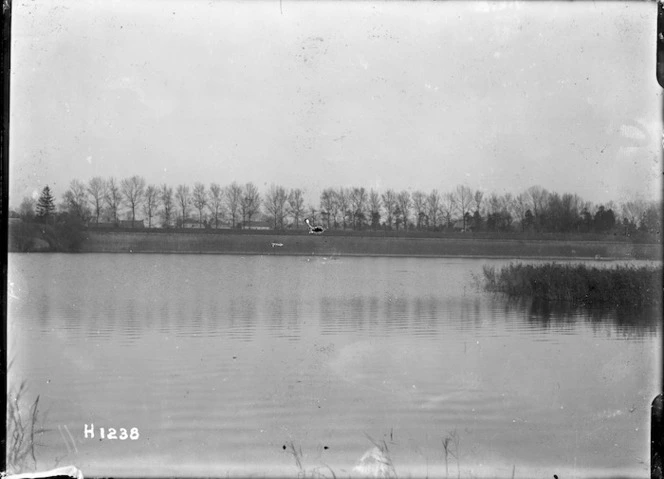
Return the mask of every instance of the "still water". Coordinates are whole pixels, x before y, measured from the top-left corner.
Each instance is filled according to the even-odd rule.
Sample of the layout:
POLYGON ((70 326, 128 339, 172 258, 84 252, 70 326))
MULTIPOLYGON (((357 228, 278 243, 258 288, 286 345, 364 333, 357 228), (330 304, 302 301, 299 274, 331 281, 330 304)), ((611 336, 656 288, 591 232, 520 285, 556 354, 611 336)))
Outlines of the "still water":
POLYGON ((190 255, 9 254, 8 318, 10 386, 26 378, 30 400, 39 395, 42 425, 49 430, 39 439, 36 454, 39 469, 72 463, 91 476, 264 476, 305 474, 326 477, 354 475, 353 467, 373 442, 385 441, 398 477, 590 477, 623 475, 649 477, 649 405, 661 387, 661 323, 655 312, 578 311, 510 301, 476 290, 472 277, 486 264, 500 266, 508 260, 190 255), (119 439, 108 439, 109 428, 114 428, 119 439))

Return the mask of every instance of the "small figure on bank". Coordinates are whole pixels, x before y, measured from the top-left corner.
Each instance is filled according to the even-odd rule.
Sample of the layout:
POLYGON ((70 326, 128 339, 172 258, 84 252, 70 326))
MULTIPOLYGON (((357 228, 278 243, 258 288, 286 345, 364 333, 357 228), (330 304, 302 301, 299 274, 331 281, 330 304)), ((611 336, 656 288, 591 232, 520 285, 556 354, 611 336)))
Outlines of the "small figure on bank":
POLYGON ((310 219, 306 218, 305 222, 309 228, 309 234, 314 234, 319 235, 323 233, 324 232, 324 228, 322 226, 318 225, 312 225, 309 220, 310 219))

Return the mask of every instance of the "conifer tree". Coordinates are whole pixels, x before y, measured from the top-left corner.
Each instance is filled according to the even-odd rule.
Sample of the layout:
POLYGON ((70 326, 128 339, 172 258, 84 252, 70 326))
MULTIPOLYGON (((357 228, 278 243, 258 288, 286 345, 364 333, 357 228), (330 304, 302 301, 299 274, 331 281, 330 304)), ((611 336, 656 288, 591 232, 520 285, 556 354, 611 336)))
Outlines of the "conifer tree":
POLYGON ((36 209, 37 217, 41 219, 45 219, 51 217, 55 209, 54 200, 51 194, 49 186, 47 184, 43 189, 39 198, 36 209))

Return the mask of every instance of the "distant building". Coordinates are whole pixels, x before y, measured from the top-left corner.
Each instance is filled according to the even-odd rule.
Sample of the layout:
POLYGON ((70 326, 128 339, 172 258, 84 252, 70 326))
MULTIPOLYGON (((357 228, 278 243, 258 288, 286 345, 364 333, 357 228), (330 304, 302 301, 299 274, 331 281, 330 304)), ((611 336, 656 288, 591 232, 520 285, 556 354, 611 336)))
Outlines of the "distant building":
POLYGON ((140 219, 142 220, 123 220, 119 221, 119 227, 122 228, 136 228, 140 229, 145 228, 145 225, 144 220, 140 219))
POLYGON ((91 226, 98 228, 113 228, 117 227, 116 223, 112 222, 100 222, 96 223, 91 223, 91 226))
POLYGON ((462 220, 458 220, 453 223, 453 229, 454 231, 463 232, 469 232, 473 230, 473 228, 470 221, 467 218, 465 228, 464 227, 464 221, 462 220))
POLYGON ((145 228, 144 220, 134 220, 132 223, 132 220, 120 220, 117 222, 100 222, 98 223, 90 222, 90 226, 98 228, 128 228, 141 229, 145 228))
POLYGON ((218 226, 215 226, 215 222, 212 218, 208 223, 208 227, 212 229, 231 229, 231 224, 230 222, 222 221, 220 220, 217 225, 218 226))
POLYGON ((190 219, 186 219, 183 224, 183 228, 188 229, 201 229, 206 228, 206 224, 204 221, 203 224, 199 223, 199 220, 190 219))
POLYGON ((243 229, 262 230, 267 230, 272 229, 273 225, 270 222, 266 221, 245 221, 242 227, 243 229))

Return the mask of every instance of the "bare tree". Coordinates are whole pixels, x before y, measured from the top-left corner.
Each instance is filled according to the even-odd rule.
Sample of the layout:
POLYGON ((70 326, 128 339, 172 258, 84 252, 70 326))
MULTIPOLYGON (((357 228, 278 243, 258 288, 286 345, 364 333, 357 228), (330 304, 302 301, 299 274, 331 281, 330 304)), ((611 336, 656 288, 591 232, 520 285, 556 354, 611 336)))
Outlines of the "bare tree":
POLYGON ((461 215, 463 223, 463 230, 466 231, 466 216, 470 209, 471 203, 473 201, 473 197, 471 189, 465 185, 457 185, 454 195, 454 203, 456 208, 461 215))
POLYGON ((215 228, 218 228, 219 218, 220 214, 222 213, 222 209, 224 197, 223 190, 219 184, 213 183, 210 186, 209 201, 208 206, 214 218, 215 228))
POLYGON ((413 208, 416 215, 416 225, 418 230, 422 229, 424 225, 428 226, 427 207, 427 197, 425 193, 421 191, 417 190, 411 195, 413 208))
POLYGON ((639 224, 644 214, 648 208, 647 204, 644 200, 640 199, 636 199, 623 203, 621 206, 621 214, 623 218, 627 220, 627 222, 635 226, 639 224))
POLYGON ((663 217, 661 200, 659 201, 652 201, 646 202, 646 209, 642 214, 640 219, 638 228, 642 231, 661 238, 663 217))
POLYGON ((541 213, 544 211, 549 194, 547 190, 539 186, 531 186, 527 191, 528 196, 531 202, 533 213, 536 215, 541 213))
POLYGON ((283 225, 285 213, 285 206, 287 199, 286 190, 281 186, 271 185, 265 198, 264 205, 267 212, 273 219, 273 225, 274 229, 283 229, 283 225))
POLYGON ((499 196, 495 193, 491 193, 488 198, 486 203, 487 203, 486 209, 488 214, 495 214, 500 212, 503 206, 503 202, 499 196))
POLYGON ((159 198, 159 189, 154 185, 148 185, 145 190, 144 200, 143 207, 144 213, 148 219, 148 228, 152 228, 151 221, 155 215, 157 210, 159 198))
POLYGON ((397 198, 397 202, 403 221, 404 229, 408 229, 408 221, 411 204, 411 199, 410 194, 407 190, 403 190, 398 194, 397 198))
POLYGON ((63 210, 74 216, 78 217, 83 222, 89 220, 91 213, 88 203, 87 196, 87 192, 85 184, 78 180, 75 179, 70 182, 69 188, 63 196, 64 201, 62 206, 63 210))
POLYGON ((535 220, 535 226, 538 231, 540 231, 544 224, 549 194, 547 190, 539 186, 532 186, 526 192, 530 200, 532 206, 532 210, 535 220))
POLYGON ((277 210, 278 225, 282 230, 284 227, 284 221, 286 217, 287 213, 287 206, 288 196, 286 190, 282 187, 280 185, 277 189, 277 193, 276 197, 278 209, 277 210))
POLYGON ((515 207, 515 198, 512 193, 507 192, 503 195, 502 200, 502 210, 508 214, 512 218, 514 217, 515 207))
POLYGON ((207 193, 204 184, 198 182, 195 183, 192 195, 192 203, 194 207, 198 210, 199 214, 199 226, 202 226, 203 222, 203 211, 208 204, 207 193))
POLYGON ((175 194, 175 198, 178 205, 181 210, 181 216, 179 221, 180 227, 185 228, 185 223, 187 219, 187 211, 189 206, 191 202, 191 195, 189 187, 181 184, 177 188, 175 194))
POLYGON ((145 180, 141 177, 134 175, 134 176, 121 180, 121 189, 128 207, 131 209, 131 215, 132 227, 134 226, 135 218, 135 210, 140 204, 143 198, 145 187, 145 180))
POLYGON ((161 214, 162 218, 162 226, 167 228, 171 226, 172 213, 173 205, 173 189, 167 185, 163 184, 159 192, 162 205, 162 210, 161 214))
POLYGON ((501 198, 501 204, 503 209, 507 211, 511 212, 511 208, 514 201, 514 197, 511 192, 506 192, 501 198))
POLYGON ((387 225, 391 228, 392 226, 394 211, 397 206, 397 194, 392 189, 388 189, 382 196, 382 200, 386 213, 386 221, 387 225))
POLYGON ((332 212, 331 210, 332 224, 333 228, 339 228, 343 219, 343 212, 341 212, 342 219, 339 214, 341 210, 341 207, 337 193, 333 188, 329 188, 330 193, 331 197, 331 204, 332 212))
POLYGON ((336 202, 342 216, 342 223, 343 229, 346 229, 347 223, 346 221, 347 217, 351 216, 350 211, 349 191, 345 187, 340 187, 335 194, 336 198, 336 202))
POLYGON ((528 208, 527 203, 527 199, 525 194, 521 193, 515 197, 512 206, 512 211, 515 217, 519 220, 522 231, 525 231, 525 214, 528 208))
POLYGON ((331 229, 331 220, 332 218, 332 223, 336 222, 336 192, 332 188, 328 188, 321 191, 320 202, 321 215, 326 218, 327 222, 327 229, 331 229))
MULTIPOLYGON (((593 206, 592 202, 586 201, 582 201, 579 205, 579 221, 581 229, 585 232, 587 232, 591 230, 593 226, 593 217, 590 212, 593 210, 593 206)), ((524 227, 521 228, 524 230, 524 227)))
POLYGON ((437 225, 438 214, 441 207, 441 198, 439 192, 435 189, 426 197, 426 208, 428 215, 430 221, 431 227, 435 229, 437 225))
POLYGON ((251 222, 251 218, 259 211, 261 203, 260 195, 257 188, 252 182, 247 183, 243 189, 240 207, 242 217, 243 227, 245 226, 245 222, 251 222))
POLYGON ((371 188, 369 195, 369 205, 370 219, 371 225, 374 230, 380 226, 380 219, 381 201, 380 194, 371 188))
POLYGON ((292 216, 295 223, 295 227, 299 228, 300 219, 305 215, 303 192, 301 189, 291 189, 288 196, 288 213, 292 216))
POLYGON ((229 214, 230 214, 232 227, 234 229, 236 226, 238 213, 240 212, 243 192, 242 187, 235 182, 225 188, 224 195, 229 214))
MULTIPOLYGON (((561 197, 562 211, 563 212, 562 225, 567 231, 574 230, 578 230, 580 222, 583 205, 583 200, 578 195, 566 193, 561 197)), ((614 204, 611 209, 615 208, 614 204)))
POLYGON ((99 218, 100 218, 107 191, 106 181, 101 177, 96 176, 91 179, 88 184, 87 191, 90 196, 96 223, 99 223, 99 218))
POLYGON ((318 216, 316 208, 312 205, 309 205, 308 208, 309 212, 309 216, 314 224, 318 224, 318 216))
POLYGON ((268 190, 263 203, 267 215, 271 217, 272 222, 272 226, 275 231, 278 227, 278 198, 277 187, 273 183, 268 190))
POLYGON ((475 207, 475 211, 479 213, 481 210, 482 201, 485 193, 480 190, 476 190, 473 196, 473 202, 475 207))
POLYGON ((445 221, 445 226, 449 228, 452 224, 452 217, 455 207, 455 200, 454 193, 449 192, 441 196, 441 214, 445 221))
POLYGON ((500 196, 492 192, 485 202, 486 222, 486 228, 490 231, 509 231, 512 226, 513 214, 516 201, 511 193, 500 196))
POLYGON ((29 221, 35 218, 35 209, 36 201, 31 197, 26 196, 23 199, 19 207, 19 211, 18 212, 21 219, 29 221))
POLYGON ((119 186, 114 178, 110 177, 106 182, 107 186, 106 192, 105 201, 108 207, 108 212, 110 219, 113 223, 118 223, 118 218, 119 210, 122 198, 119 186))
POLYGON ((366 207, 368 196, 364 187, 355 187, 350 190, 349 199, 351 207, 353 227, 356 229, 361 229, 366 220, 366 207))

